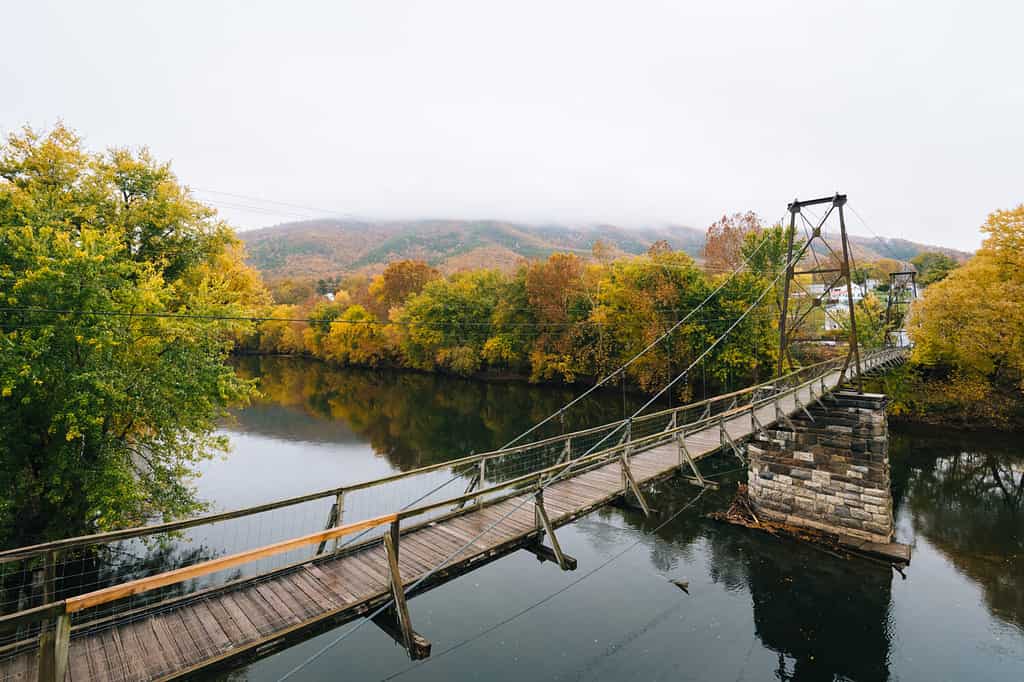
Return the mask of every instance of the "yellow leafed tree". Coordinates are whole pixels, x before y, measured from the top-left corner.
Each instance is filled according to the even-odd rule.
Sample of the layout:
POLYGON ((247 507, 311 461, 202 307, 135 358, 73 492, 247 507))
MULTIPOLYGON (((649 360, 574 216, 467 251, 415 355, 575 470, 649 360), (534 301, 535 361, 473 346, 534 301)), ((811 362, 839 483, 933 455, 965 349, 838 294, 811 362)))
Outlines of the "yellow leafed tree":
POLYGON ((924 297, 912 310, 909 322, 909 331, 915 343, 914 360, 920 364, 947 366, 966 376, 986 379, 993 384, 1014 384, 1024 392, 1024 203, 1012 209, 996 211, 989 216, 982 230, 987 236, 981 248, 967 264, 953 271, 946 279, 927 288, 924 297))

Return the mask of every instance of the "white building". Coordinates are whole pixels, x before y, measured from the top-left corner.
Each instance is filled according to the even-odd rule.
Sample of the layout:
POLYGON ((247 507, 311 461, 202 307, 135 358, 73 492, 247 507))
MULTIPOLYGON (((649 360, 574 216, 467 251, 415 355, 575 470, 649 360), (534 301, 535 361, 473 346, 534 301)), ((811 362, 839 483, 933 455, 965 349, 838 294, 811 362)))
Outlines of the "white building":
POLYGON ((844 327, 839 323, 849 319, 849 309, 844 297, 844 301, 840 304, 830 304, 825 307, 826 315, 825 314, 824 329, 827 331, 839 330, 844 327))

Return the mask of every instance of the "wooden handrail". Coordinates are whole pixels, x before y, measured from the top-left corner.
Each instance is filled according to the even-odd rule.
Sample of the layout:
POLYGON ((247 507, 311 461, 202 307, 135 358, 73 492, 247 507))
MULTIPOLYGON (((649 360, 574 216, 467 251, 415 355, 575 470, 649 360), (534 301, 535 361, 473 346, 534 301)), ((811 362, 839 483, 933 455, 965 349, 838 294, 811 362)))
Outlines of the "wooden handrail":
MULTIPOLYGON (((103 544, 150 535, 172 532, 247 516, 337 495, 364 489, 447 468, 452 468, 492 459, 599 432, 623 424, 626 420, 621 420, 505 449, 486 452, 446 461, 353 484, 328 489, 240 509, 204 515, 186 519, 79 536, 0 551, 0 564, 33 558, 51 551, 68 549, 95 544, 103 544)), ((641 422, 730 399, 785 380, 795 375, 830 363, 835 364, 837 360, 831 359, 803 367, 786 375, 739 390, 635 418, 634 423, 641 422)), ((894 353, 884 350, 877 354, 894 353)))
POLYGON ((65 599, 67 612, 72 613, 130 596, 205 575, 294 549, 397 521, 397 514, 393 513, 340 526, 254 549, 210 560, 76 596, 65 599))

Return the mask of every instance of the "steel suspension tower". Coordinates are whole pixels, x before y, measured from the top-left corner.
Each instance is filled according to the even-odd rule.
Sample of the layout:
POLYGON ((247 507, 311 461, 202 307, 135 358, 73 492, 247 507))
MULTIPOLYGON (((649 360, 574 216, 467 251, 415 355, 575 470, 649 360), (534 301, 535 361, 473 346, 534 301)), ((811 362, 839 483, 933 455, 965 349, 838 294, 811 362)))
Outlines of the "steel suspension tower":
POLYGON ((819 308, 839 326, 848 328, 849 347, 841 376, 845 377, 852 363, 856 370, 858 390, 862 390, 860 349, 857 334, 852 272, 850 265, 852 257, 846 230, 844 207, 847 201, 846 195, 837 193, 833 196, 801 201, 796 199, 788 205, 790 219, 787 234, 786 271, 779 324, 778 377, 783 375, 787 361, 791 368, 795 366, 790 349, 791 341, 812 311, 819 308), (827 305, 831 292, 844 285, 845 289, 847 319, 845 325, 827 305), (828 209, 822 217, 812 222, 807 219, 802 210, 809 207, 828 204, 828 209), (839 244, 834 244, 836 235, 824 232, 823 227, 834 212, 838 215, 839 233, 839 244), (800 279, 808 277, 822 280, 821 292, 812 293, 800 279), (795 240, 798 216, 803 223, 805 240, 798 249, 795 240), (823 263, 819 255, 826 259, 823 263))
POLYGON ((909 345, 907 340, 905 326, 907 313, 912 302, 917 299, 916 270, 889 273, 889 286, 885 316, 886 345, 893 346, 902 346, 909 345))

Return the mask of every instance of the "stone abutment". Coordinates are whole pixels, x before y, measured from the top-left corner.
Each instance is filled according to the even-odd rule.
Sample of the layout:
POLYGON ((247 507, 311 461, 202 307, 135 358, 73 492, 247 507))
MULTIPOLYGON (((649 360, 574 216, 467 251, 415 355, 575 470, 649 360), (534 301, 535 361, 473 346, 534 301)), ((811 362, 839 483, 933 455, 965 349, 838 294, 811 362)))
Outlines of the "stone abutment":
POLYGON ((749 442, 748 490, 750 502, 759 516, 794 526, 809 528, 877 543, 891 543, 894 529, 888 453, 888 430, 885 412, 886 396, 838 390, 790 418, 783 420, 749 442))

